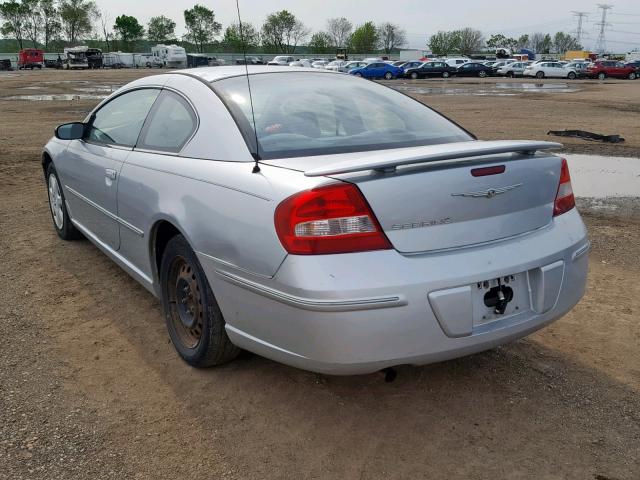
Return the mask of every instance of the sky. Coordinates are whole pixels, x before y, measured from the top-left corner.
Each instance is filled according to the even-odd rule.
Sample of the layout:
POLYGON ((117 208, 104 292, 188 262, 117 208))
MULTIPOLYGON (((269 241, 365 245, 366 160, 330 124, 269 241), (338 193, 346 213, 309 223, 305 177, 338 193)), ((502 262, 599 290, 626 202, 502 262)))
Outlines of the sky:
MULTIPOLYGON (((481 30, 487 38, 494 33, 502 33, 508 36, 518 36, 536 31, 554 33, 558 31, 575 31, 577 23, 571 12, 580 11, 590 13, 583 26, 585 37, 582 43, 587 47, 594 47, 598 32, 594 23, 600 20, 600 14, 595 3, 573 0, 539 0, 523 2, 500 0, 455 0, 447 2, 423 0, 370 0, 366 1, 350 0, 239 0, 242 20, 259 28, 268 14, 278 10, 287 9, 298 17, 303 23, 314 31, 324 30, 327 18, 344 16, 356 25, 370 20, 376 23, 387 21, 399 24, 408 34, 409 48, 424 48, 428 37, 439 30, 451 30, 464 27, 472 27, 481 30)), ((176 2, 171 0, 96 0, 99 8, 109 13, 113 20, 119 14, 133 15, 145 25, 151 16, 164 15, 177 22, 176 32, 180 37, 184 32, 183 10, 199 2, 214 11, 217 20, 225 26, 237 20, 236 0, 192 0, 176 2)), ((636 48, 640 49, 640 2, 636 0, 616 0, 613 9, 609 10, 607 21, 611 23, 606 34, 608 49, 617 52, 626 52, 636 48)))

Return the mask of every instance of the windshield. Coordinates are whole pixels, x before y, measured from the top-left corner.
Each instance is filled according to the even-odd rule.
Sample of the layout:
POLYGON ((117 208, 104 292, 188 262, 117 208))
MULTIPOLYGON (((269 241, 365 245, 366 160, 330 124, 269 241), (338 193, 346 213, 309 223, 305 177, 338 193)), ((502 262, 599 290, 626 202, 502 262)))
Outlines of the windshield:
POLYGON ((415 100, 396 91, 373 82, 341 74, 301 72, 255 74, 251 76, 251 89, 257 133, 253 129, 251 105, 245 75, 216 81, 212 85, 229 109, 240 129, 251 151, 263 159, 271 159, 396 148, 468 141, 473 139, 471 135, 439 114, 415 100))

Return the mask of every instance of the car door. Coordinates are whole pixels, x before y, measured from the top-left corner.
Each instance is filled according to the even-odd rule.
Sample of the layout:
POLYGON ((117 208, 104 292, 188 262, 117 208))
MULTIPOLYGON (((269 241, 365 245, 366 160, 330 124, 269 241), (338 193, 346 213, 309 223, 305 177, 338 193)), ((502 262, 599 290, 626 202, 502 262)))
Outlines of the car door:
POLYGON ((472 75, 472 71, 471 66, 470 64, 464 64, 458 67, 458 75, 463 76, 467 76, 472 75))
POLYGON ((126 92, 109 101, 93 114, 87 125, 85 136, 82 140, 74 140, 70 142, 63 161, 56 165, 63 183, 72 218, 86 230, 114 250, 118 250, 120 246, 119 223, 117 204, 117 191, 118 177, 121 167, 134 146, 147 116, 159 93, 158 89, 146 88, 126 92))
POLYGON ((192 105, 186 98, 174 91, 165 89, 158 97, 142 129, 137 144, 122 167, 118 188, 118 213, 123 222, 121 229, 121 254, 150 278, 152 273, 148 252, 148 234, 159 204, 164 197, 161 190, 175 185, 174 178, 170 173, 165 173, 186 160, 178 155, 195 133, 198 127, 198 117, 192 105))

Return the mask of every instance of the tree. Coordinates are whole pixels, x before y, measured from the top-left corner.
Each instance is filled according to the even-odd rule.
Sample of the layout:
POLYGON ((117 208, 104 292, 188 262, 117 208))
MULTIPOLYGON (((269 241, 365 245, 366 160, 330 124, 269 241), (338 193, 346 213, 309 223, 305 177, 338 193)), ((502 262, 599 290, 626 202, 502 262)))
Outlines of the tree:
POLYGON ((379 24, 377 31, 379 42, 382 48, 387 55, 391 53, 391 51, 406 44, 406 32, 399 26, 389 22, 379 24))
POLYGON ((444 56, 452 53, 456 53, 460 52, 460 37, 457 31, 440 31, 430 37, 429 42, 429 47, 435 56, 444 56))
POLYGON ((487 48, 492 49, 507 47, 507 44, 510 39, 501 34, 493 34, 486 42, 487 48))
POLYGON ((263 45, 269 50, 274 50, 281 53, 290 54, 294 53, 297 45, 307 37, 310 32, 308 28, 291 13, 286 10, 283 10, 269 15, 263 24, 261 33, 263 45))
POLYGON ((23 41, 26 31, 24 5, 14 0, 10 0, 4 3, 0 3, 0 19, 4 20, 0 28, 0 33, 5 36, 14 38, 18 43, 20 49, 23 49, 23 41))
POLYGON ((517 40, 517 48, 520 49, 529 48, 530 44, 530 42, 529 35, 525 34, 520 36, 517 40))
POLYGON ((110 39, 112 35, 109 25, 111 21, 111 16, 106 10, 98 11, 98 17, 100 25, 103 35, 107 50, 111 50, 110 43, 110 39))
POLYGON ((336 48, 345 47, 349 41, 353 28, 352 23, 344 17, 332 18, 327 21, 327 33, 331 38, 331 45, 336 48))
POLYGON ((542 54, 549 53, 552 46, 552 40, 550 35, 537 32, 530 35, 530 45, 535 53, 542 54))
POLYGON ((68 41, 73 44, 78 40, 92 31, 92 21, 99 16, 99 12, 95 4, 92 0, 61 0, 59 7, 60 17, 63 31, 68 41))
POLYGON ((570 50, 581 50, 582 46, 578 42, 576 38, 569 34, 565 34, 564 32, 557 32, 553 38, 553 47, 556 53, 564 53, 570 50))
POLYGON ((50 42, 59 38, 62 27, 58 10, 53 0, 40 0, 40 8, 42 21, 41 26, 45 51, 48 49, 50 42))
POLYGON ((39 0, 22 0, 24 15, 25 36, 32 42, 34 48, 37 48, 41 30, 42 17, 39 0))
POLYGON ((238 52, 256 50, 260 43, 260 35, 256 28, 251 23, 242 22, 242 31, 240 31, 240 23, 233 23, 226 28, 222 41, 222 43, 225 49, 232 52, 238 52))
POLYGON ((350 40, 352 51, 360 53, 369 53, 377 51, 379 39, 377 30, 373 22, 368 21, 356 29, 353 33, 350 40))
POLYGON ((459 39, 459 52, 464 55, 468 55, 479 52, 482 48, 484 43, 484 39, 481 31, 470 28, 464 28, 456 32, 459 39))
POLYGON ((317 32, 312 35, 310 40, 307 45, 312 52, 321 54, 328 53, 332 51, 332 46, 333 42, 332 38, 328 33, 324 32, 317 32))
POLYGON ((150 42, 161 43, 166 43, 172 41, 175 37, 175 33, 176 22, 163 15, 152 17, 149 21, 147 31, 147 37, 150 42))
POLYGON ((121 15, 117 17, 113 26, 113 29, 126 47, 131 47, 131 44, 136 41, 141 39, 144 35, 144 28, 135 17, 126 15, 121 15))
POLYGON ((204 6, 196 4, 193 8, 184 11, 184 16, 187 33, 185 37, 188 41, 193 42, 199 52, 203 52, 204 45, 211 43, 220 32, 222 27, 220 23, 215 21, 215 15, 213 11, 204 6))

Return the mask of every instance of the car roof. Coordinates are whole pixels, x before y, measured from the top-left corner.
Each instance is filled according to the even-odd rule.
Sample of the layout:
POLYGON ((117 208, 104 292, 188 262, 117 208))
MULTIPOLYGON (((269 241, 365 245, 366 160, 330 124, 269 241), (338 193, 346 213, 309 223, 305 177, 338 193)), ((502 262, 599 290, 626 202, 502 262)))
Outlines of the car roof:
POLYGON ((335 72, 313 68, 300 68, 292 69, 287 66, 248 65, 247 68, 243 65, 231 65, 229 66, 203 67, 201 68, 180 70, 170 73, 175 74, 187 74, 192 76, 196 76, 207 82, 211 82, 227 78, 243 75, 248 71, 250 75, 265 73, 284 73, 307 72, 311 72, 319 74, 336 74, 335 72))

